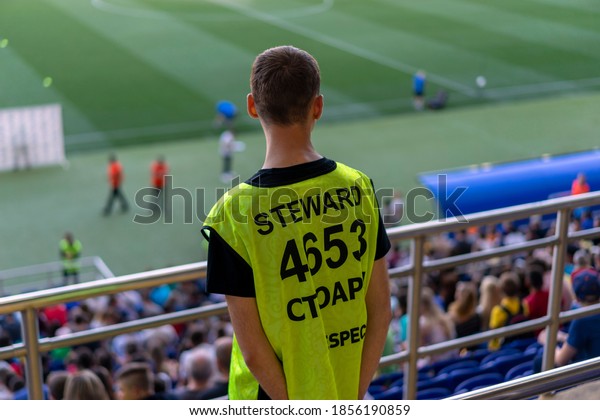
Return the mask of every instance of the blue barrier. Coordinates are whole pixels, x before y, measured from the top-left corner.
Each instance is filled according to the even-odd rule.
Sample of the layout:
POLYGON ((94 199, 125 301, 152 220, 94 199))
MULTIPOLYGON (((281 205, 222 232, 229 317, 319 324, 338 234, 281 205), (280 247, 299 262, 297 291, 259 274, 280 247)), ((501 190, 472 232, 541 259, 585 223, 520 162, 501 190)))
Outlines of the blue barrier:
POLYGON ((456 205, 462 214, 466 214, 539 201, 570 194, 571 184, 580 172, 585 173, 591 191, 600 190, 600 149, 582 152, 551 156, 547 155, 534 159, 494 164, 484 164, 449 170, 442 170, 420 174, 419 181, 432 192, 437 205, 438 216, 441 218, 445 213, 446 217, 452 217, 452 204, 456 205), (454 192, 464 188, 462 195, 454 202, 447 200, 454 192))

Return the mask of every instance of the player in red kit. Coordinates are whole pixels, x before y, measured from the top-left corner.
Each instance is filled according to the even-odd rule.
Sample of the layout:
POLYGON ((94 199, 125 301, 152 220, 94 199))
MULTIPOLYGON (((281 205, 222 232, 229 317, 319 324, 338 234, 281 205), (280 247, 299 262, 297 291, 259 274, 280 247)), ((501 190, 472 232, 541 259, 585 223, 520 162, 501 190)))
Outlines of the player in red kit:
POLYGON ((113 153, 109 157, 109 163, 107 171, 108 179, 110 190, 109 197, 103 213, 106 217, 111 214, 114 200, 118 199, 120 202, 122 212, 128 212, 128 203, 121 190, 123 179, 124 179, 122 166, 113 153))
POLYGON ((151 184, 153 188, 157 189, 157 199, 158 203, 161 207, 164 205, 165 197, 165 186, 166 182, 165 178, 169 171, 169 167, 165 160, 164 156, 159 156, 151 165, 151 184))

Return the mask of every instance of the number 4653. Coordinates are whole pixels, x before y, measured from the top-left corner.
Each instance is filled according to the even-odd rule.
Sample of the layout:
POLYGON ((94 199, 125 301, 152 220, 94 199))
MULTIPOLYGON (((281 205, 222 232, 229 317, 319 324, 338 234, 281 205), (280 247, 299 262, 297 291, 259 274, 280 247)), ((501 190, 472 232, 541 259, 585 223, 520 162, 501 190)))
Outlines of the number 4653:
POLYGON ((296 276, 299 282, 303 282, 307 281, 306 274, 314 275, 319 271, 323 264, 323 259, 325 256, 325 262, 329 268, 333 269, 341 267, 346 261, 350 252, 358 262, 365 253, 367 249, 367 243, 364 237, 366 230, 365 224, 361 219, 357 219, 350 225, 350 233, 356 233, 358 242, 358 249, 349 251, 347 244, 339 236, 344 230, 344 226, 339 224, 326 227, 323 231, 322 243, 319 243, 319 238, 314 233, 310 232, 305 234, 302 239, 302 245, 306 263, 303 263, 298 245, 295 239, 288 240, 284 250, 280 268, 280 275, 282 280, 296 276))

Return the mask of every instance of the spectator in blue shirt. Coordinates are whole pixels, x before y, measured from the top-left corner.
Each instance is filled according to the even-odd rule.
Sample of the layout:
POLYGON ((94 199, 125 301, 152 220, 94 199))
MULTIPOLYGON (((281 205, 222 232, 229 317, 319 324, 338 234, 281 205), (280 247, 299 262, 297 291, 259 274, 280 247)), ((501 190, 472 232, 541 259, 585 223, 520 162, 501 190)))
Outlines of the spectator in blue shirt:
MULTIPOLYGON (((557 366, 562 366, 572 362, 576 362, 600 356, 600 313, 586 317, 577 319, 571 322, 566 340, 562 347, 558 349, 555 355, 555 362, 557 366)), ((598 272, 593 269, 590 268, 580 271, 573 276, 572 281, 572 286, 574 294, 582 307, 593 305, 600 302, 600 283, 598 272)))
MULTIPOLYGON (((600 356, 600 314, 597 314, 573 320, 570 324, 567 335, 561 331, 558 332, 558 341, 563 343, 561 347, 556 349, 555 356, 555 365, 558 367, 600 356)), ((586 268, 576 271, 572 277, 572 288, 578 302, 583 307, 600 303, 600 279, 597 271, 592 268, 586 268)), ((539 354, 534 360, 534 371, 537 372, 541 371, 543 355, 539 354)), ((542 343, 546 341, 545 330, 538 335, 538 341, 542 343)))

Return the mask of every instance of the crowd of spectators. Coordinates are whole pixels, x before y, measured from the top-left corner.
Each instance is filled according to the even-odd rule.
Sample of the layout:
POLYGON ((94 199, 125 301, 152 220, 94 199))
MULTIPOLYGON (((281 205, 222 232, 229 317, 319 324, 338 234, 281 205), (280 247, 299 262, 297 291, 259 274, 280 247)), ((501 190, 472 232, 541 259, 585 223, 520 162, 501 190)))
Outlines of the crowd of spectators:
MULTIPOLYGON (((54 350, 42 356, 45 398, 70 400, 83 399, 206 399, 225 398, 227 391, 232 340, 232 328, 227 316, 222 315, 183 324, 168 325, 120 335, 110 339, 54 350)), ((144 290, 126 292, 48 307, 38 313, 41 337, 55 337, 176 311, 217 303, 222 300, 220 296, 205 294, 202 279, 144 290)), ((0 399, 28 399, 23 360, 17 358, 0 362, 0 399)), ((19 313, 0 316, 0 348, 21 342, 21 322, 19 313)))
MULTIPOLYGON (((169 325, 121 335, 106 340, 59 349, 43 355, 44 396, 49 399, 203 399, 226 398, 233 328, 225 314, 184 324, 169 325)), ((552 248, 547 247, 427 274, 424 280, 421 301, 420 329, 421 345, 429 345, 507 325, 519 318, 532 319, 544 316, 547 310, 551 280, 552 248)), ((182 283, 94 298, 48 307, 39 312, 40 333, 44 337, 54 337, 220 302, 223 296, 205 294, 203 279, 182 283)), ((554 233, 553 221, 535 217, 525 223, 508 223, 471 229, 429 238, 426 244, 425 260, 432 260, 469 253, 546 237, 554 233)), ((592 270, 600 268, 599 239, 594 241, 575 241, 568 245, 561 300, 561 311, 577 306, 576 296, 572 293, 571 274, 584 269, 592 270)), ((406 346, 408 321, 407 308, 407 278, 392 279, 392 306, 395 316, 390 327, 388 352, 399 351, 406 346)), ((0 361, 0 399, 27 399, 23 359, 0 361)), ((0 348, 21 342, 21 323, 19 313, 0 315, 0 348)), ((401 243, 397 243, 387 257, 390 268, 409 264, 409 250, 401 243)), ((572 219, 569 229, 573 231, 600 225, 598 219, 592 220, 589 210, 572 219)), ((467 348, 420 360, 421 365, 457 356, 459 352, 473 349, 467 348)), ((492 350, 497 349, 504 340, 493 340, 485 346, 492 350)))
MULTIPOLYGON (((420 328, 420 345, 430 345, 531 319, 535 319, 546 315, 551 284, 552 246, 468 264, 454 268, 428 273, 423 277, 419 324, 420 328)), ((429 237, 425 244, 425 260, 428 261, 522 243, 529 240, 545 238, 555 233, 555 221, 537 216, 518 222, 476 227, 452 233, 429 237)), ((568 242, 561 296, 561 311, 573 309, 580 305, 572 288, 571 274, 586 267, 595 270, 600 269, 600 238, 592 241, 581 240, 568 242)), ((396 352, 406 348, 408 319, 407 308, 408 278, 394 278, 392 288, 392 304, 394 315, 389 336, 396 352)), ((571 217, 569 232, 600 226, 600 218, 594 218, 587 208, 571 217)), ((389 268, 399 267, 410 264, 410 251, 407 244, 397 243, 388 255, 389 268)), ((514 339, 537 336, 541 331, 493 340, 483 345, 462 349, 462 352, 482 347, 492 351, 514 339)), ((456 352, 449 352, 420 360, 418 365, 423 365, 457 356, 456 352)), ((595 332, 600 339, 600 323, 595 332)), ((566 324, 561 330, 567 333, 566 324)))

